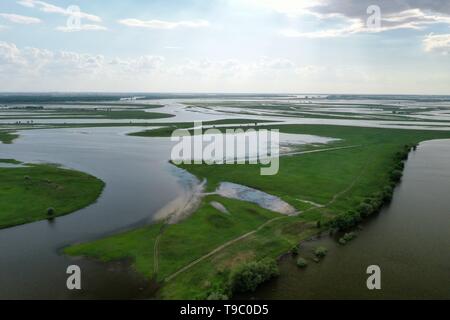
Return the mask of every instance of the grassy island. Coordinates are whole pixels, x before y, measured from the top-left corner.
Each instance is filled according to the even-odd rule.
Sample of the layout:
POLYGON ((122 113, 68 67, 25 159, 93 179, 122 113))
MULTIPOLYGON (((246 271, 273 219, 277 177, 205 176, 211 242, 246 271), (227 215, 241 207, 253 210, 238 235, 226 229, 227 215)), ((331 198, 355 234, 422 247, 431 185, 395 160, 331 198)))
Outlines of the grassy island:
POLYGON ((0 229, 45 219, 49 219, 68 214, 85 207, 97 200, 103 189, 104 183, 100 180, 90 175, 80 172, 61 168, 57 166, 48 164, 25 164, 12 159, 0 159, 0 229))
POLYGON ((9 144, 13 143, 13 141, 19 137, 17 134, 12 133, 8 131, 0 131, 0 143, 9 144))

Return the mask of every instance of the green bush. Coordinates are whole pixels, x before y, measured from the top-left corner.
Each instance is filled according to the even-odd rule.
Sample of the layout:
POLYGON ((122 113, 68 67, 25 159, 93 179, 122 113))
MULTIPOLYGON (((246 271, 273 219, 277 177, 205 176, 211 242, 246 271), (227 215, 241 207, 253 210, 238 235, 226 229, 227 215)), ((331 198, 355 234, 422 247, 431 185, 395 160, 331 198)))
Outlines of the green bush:
POLYGON ((391 180, 395 182, 399 182, 401 179, 403 175, 403 172, 401 170, 395 169, 391 172, 391 180))
POLYGON ((385 186, 382 193, 383 197, 383 201, 386 203, 392 200, 393 195, 394 191, 394 188, 390 186, 385 186))
POLYGON ((292 249, 290 251, 293 256, 297 256, 299 253, 299 248, 297 244, 296 246, 292 247, 292 249))
POLYGON ((307 262, 304 258, 300 257, 298 258, 296 263, 299 268, 303 268, 307 267, 308 263, 307 262))
POLYGON ((48 208, 47 211, 47 215, 50 216, 54 216, 55 214, 55 209, 53 208, 48 208))
POLYGON ((350 241, 356 238, 356 236, 357 236, 355 232, 350 232, 345 234, 344 233, 343 239, 347 241, 350 241))
POLYGON ((316 257, 320 259, 320 258, 324 258, 327 254, 328 253, 328 249, 325 247, 320 246, 315 249, 314 254, 316 257))
POLYGON ((356 236, 357 236, 355 232, 348 232, 350 233, 345 233, 344 236, 339 239, 339 243, 343 245, 344 245, 356 238, 356 236))
POLYGON ((238 293, 251 292, 255 291, 258 286, 259 285, 279 275, 279 272, 277 264, 275 260, 266 259, 258 262, 251 262, 243 265, 238 268, 231 274, 230 279, 230 287, 233 294, 238 293))
POLYGON ((373 207, 370 203, 363 202, 358 208, 357 210, 361 217, 367 217, 369 216, 375 211, 373 207))
POLYGON ((207 300, 219 301, 224 300, 229 300, 229 297, 226 295, 219 292, 212 292, 207 298, 207 300))
POLYGON ((352 211, 345 214, 341 214, 334 218, 331 224, 332 227, 337 229, 341 231, 344 231, 354 227, 362 221, 361 216, 358 212, 354 212, 352 211))

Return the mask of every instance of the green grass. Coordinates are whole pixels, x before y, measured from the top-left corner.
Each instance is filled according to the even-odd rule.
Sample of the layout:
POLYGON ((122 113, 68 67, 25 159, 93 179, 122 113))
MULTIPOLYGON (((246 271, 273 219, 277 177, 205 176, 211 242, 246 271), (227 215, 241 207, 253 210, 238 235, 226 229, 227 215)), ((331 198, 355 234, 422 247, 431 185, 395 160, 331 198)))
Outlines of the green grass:
POLYGON ((167 225, 163 228, 163 223, 158 223, 133 231, 92 242, 72 246, 65 249, 65 253, 74 256, 88 256, 104 261, 108 261, 124 259, 132 259, 134 267, 137 271, 149 277, 162 281, 169 276, 187 264, 204 255, 221 244, 256 228, 268 220, 280 215, 264 209, 250 203, 229 199, 222 198, 218 196, 207 196, 201 206, 194 215, 187 219, 182 221, 177 224, 167 225), (156 237, 161 234, 159 245, 159 268, 158 273, 154 275, 154 249, 156 237), (212 200, 222 203, 228 210, 229 214, 222 213, 209 204, 212 200))
MULTIPOLYGON (((45 219, 49 218, 46 211, 52 207, 55 211, 54 217, 64 215, 75 211, 87 206, 95 201, 103 190, 104 184, 102 181, 90 175, 81 172, 60 168, 54 165, 42 164, 27 164, 22 167, 10 168, 0 168, 0 229, 45 219)), ((2 162, 17 164, 21 163, 10 159, 2 160, 2 162)))
MULTIPOLYGON (((342 139, 333 143, 332 147, 355 146, 351 148, 285 157, 280 158, 280 172, 274 176, 261 176, 259 165, 185 165, 181 167, 200 177, 208 180, 207 191, 214 190, 219 182, 226 181, 245 185, 280 197, 304 213, 294 217, 282 217, 258 229, 265 222, 279 215, 264 210, 252 204, 209 196, 205 198, 200 209, 190 217, 178 224, 169 226, 163 233, 160 243, 160 255, 158 279, 161 280, 201 256, 226 242, 252 230, 258 231, 230 245, 185 271, 163 285, 159 293, 160 297, 166 299, 203 299, 212 293, 225 292, 230 272, 244 263, 269 258, 275 258, 289 251, 293 246, 327 228, 326 222, 336 216, 356 209, 363 201, 390 184, 390 173, 398 162, 396 153, 405 149, 405 145, 414 145, 424 140, 450 138, 450 132, 369 128, 316 125, 280 125, 275 127, 286 133, 315 135, 342 139), (213 199, 220 201, 231 212, 230 216, 220 213, 208 204, 213 199), (315 208, 298 200, 301 199, 327 206, 322 208, 315 208), (322 221, 319 229, 316 221, 322 221)), ((117 257, 116 247, 110 244, 105 252, 96 244, 118 241, 128 242, 128 233, 96 242, 66 249, 72 254, 99 257, 117 257)), ((140 257, 148 256, 152 246, 150 241, 145 250, 131 249, 133 261, 139 261, 140 257)), ((148 275, 152 266, 149 261, 145 268, 137 267, 138 271, 148 275)), ((155 235, 154 226, 145 229, 149 235, 155 235)), ((121 253, 120 258, 129 257, 121 253)))
POLYGON ((154 249, 155 241, 161 230, 163 223, 158 223, 153 225, 135 230, 111 237, 88 243, 78 244, 64 249, 65 253, 72 256, 86 256, 97 259, 104 262, 108 262, 116 260, 131 260, 135 269, 146 277, 151 278, 154 276, 154 249))
POLYGON ((23 163, 19 161, 14 159, 0 159, 0 163, 11 164, 15 165, 19 165, 23 163))
POLYGON ((13 141, 19 137, 19 135, 6 131, 0 131, 0 142, 1 142, 5 144, 9 144, 13 143, 13 141))

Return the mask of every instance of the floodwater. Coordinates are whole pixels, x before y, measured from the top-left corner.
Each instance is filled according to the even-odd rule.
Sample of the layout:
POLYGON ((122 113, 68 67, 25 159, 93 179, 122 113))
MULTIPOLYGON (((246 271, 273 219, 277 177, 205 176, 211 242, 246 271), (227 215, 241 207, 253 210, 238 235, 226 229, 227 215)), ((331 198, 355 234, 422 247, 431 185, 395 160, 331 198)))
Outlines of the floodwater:
POLYGON ((148 296, 148 283, 129 270, 124 262, 106 265, 90 261, 82 260, 75 261, 61 254, 60 250, 70 244, 94 239, 151 222, 155 214, 176 198, 181 197, 191 187, 184 185, 193 179, 180 176, 182 172, 169 164, 171 143, 169 139, 149 139, 126 136, 125 133, 136 128, 91 128, 89 129, 36 130, 20 132, 21 136, 13 145, 1 145, 0 158, 11 158, 25 162, 48 162, 62 164, 67 167, 83 171, 98 177, 106 183, 105 190, 97 202, 88 207, 69 215, 57 218, 52 221, 42 221, 6 229, 0 230, 0 299, 30 298, 49 299, 82 298, 136 298, 148 296), (66 290, 66 268, 72 264, 77 264, 82 268, 83 289, 80 294, 66 290))
POLYGON ((251 202, 256 204, 263 208, 284 214, 288 215, 292 215, 296 213, 296 209, 284 201, 277 197, 255 189, 245 186, 228 182, 222 182, 219 186, 215 193, 223 197, 245 201, 251 202))
MULTIPOLYGON (((139 127, 121 128, 85 128, 29 130, 20 132, 20 138, 10 145, 1 145, 0 159, 14 159, 27 163, 55 163, 91 174, 103 180, 107 185, 97 202, 77 212, 49 221, 42 221, 0 230, 0 299, 32 299, 145 298, 151 296, 153 288, 150 283, 134 273, 126 262, 104 264, 85 259, 73 259, 62 254, 61 249, 68 245, 96 239, 147 224, 164 216, 170 216, 172 221, 176 221, 196 208, 203 187, 196 178, 168 163, 174 143, 166 138, 147 138, 126 136, 126 133, 143 130, 139 127), (78 264, 82 268, 83 289, 80 293, 66 289, 67 267, 73 264, 78 264)), ((297 141, 292 135, 286 135, 290 143, 311 141, 326 142, 330 140, 318 137, 300 136, 297 141)))
MULTIPOLYGON (((126 261, 104 264, 85 259, 75 260, 61 254, 61 249, 70 244, 92 240, 147 224, 164 215, 197 204, 191 200, 201 193, 199 182, 190 175, 168 164, 173 143, 168 138, 143 138, 126 136, 127 132, 148 129, 143 127, 122 128, 82 128, 20 131, 20 138, 11 145, 0 145, 0 159, 10 158, 25 162, 48 162, 62 164, 66 167, 89 173, 102 179, 107 185, 96 203, 72 214, 49 221, 41 221, 0 231, 0 299, 149 298, 154 289, 148 282, 132 271, 126 261), (71 292, 66 289, 66 268, 74 263, 82 268, 82 292, 71 292)), ((310 251, 321 242, 332 250, 324 261, 317 265, 311 264, 305 271, 298 270, 293 260, 285 259, 282 264, 283 275, 277 280, 261 288, 255 295, 261 298, 383 298, 450 297, 449 217, 450 199, 447 194, 450 189, 450 142, 436 141, 422 144, 417 152, 412 155, 407 165, 403 182, 396 191, 393 203, 367 225, 356 240, 343 248, 327 237, 304 245, 305 250, 310 251), (365 267, 377 263, 382 269, 382 292, 369 292, 365 287, 365 267)), ((206 110, 198 108, 185 109, 175 100, 154 111, 173 113, 175 118, 149 120, 145 122, 172 122, 234 118, 269 119, 263 116, 231 115, 215 110, 206 110)), ((352 125, 378 127, 401 127, 402 122, 359 120, 305 119, 270 117, 270 120, 291 123, 352 125)), ((305 135, 281 135, 281 142, 287 139, 287 144, 326 143, 331 141, 317 141, 305 135)), ((406 129, 420 128, 428 124, 449 126, 448 123, 415 122, 406 129)), ((247 200, 262 199, 260 194, 244 190, 247 200)), ((102 122, 94 119, 67 119, 74 122, 102 122)), ((0 119, 0 123, 12 122, 0 119)))
POLYGON ((377 216, 366 223, 356 239, 344 246, 340 246, 335 239, 325 236, 320 239, 307 242, 301 246, 300 254, 309 260, 309 266, 304 270, 297 267, 292 257, 283 258, 280 265, 281 276, 258 289, 255 293, 244 298, 279 299, 450 299, 450 198, 448 194, 450 187, 450 140, 436 140, 422 143, 417 150, 410 155, 402 182, 396 190, 392 203, 377 216), (367 278, 366 269, 371 265, 378 265, 381 269, 381 290, 369 291, 366 285, 367 278), (323 261, 317 264, 311 260, 313 249, 320 245, 328 247, 329 253, 323 261))

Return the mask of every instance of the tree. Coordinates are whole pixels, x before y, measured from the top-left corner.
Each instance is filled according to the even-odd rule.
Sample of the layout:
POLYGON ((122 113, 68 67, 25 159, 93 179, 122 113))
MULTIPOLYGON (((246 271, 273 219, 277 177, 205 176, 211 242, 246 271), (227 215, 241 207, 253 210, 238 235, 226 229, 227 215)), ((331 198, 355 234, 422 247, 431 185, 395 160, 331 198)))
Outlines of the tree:
POLYGON ((327 255, 328 251, 329 250, 325 247, 321 246, 315 249, 314 254, 317 258, 323 258, 327 255))
POLYGON ((296 260, 298 261, 296 262, 298 267, 300 268, 304 268, 307 267, 308 263, 307 262, 304 258, 300 257, 296 260))
POLYGON ((279 272, 277 264, 275 260, 267 259, 257 262, 252 262, 245 264, 238 268, 231 274, 230 279, 230 286, 233 294, 235 293, 252 292, 256 290, 257 286, 279 275, 279 272))

